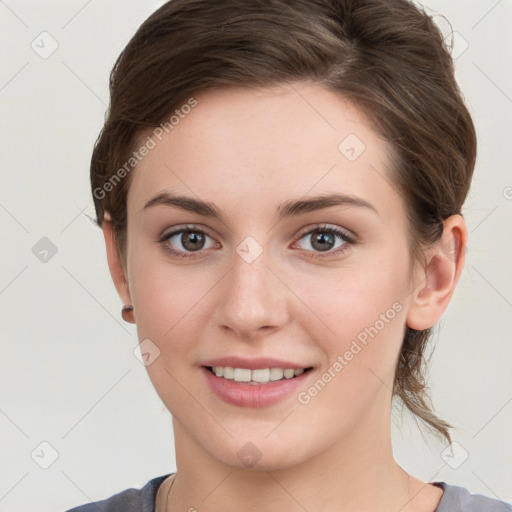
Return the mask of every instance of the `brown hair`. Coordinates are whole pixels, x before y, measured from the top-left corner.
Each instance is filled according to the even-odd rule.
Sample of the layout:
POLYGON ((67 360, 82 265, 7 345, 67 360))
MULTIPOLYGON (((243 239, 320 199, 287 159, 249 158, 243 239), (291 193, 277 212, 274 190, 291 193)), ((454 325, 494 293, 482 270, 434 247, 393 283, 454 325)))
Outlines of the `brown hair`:
MULTIPOLYGON (((172 0, 161 7, 144 22, 117 59, 110 77, 110 105, 107 118, 95 146, 91 163, 91 182, 98 223, 101 227, 105 211, 111 214, 118 249, 125 265, 127 216, 126 201, 131 175, 129 171, 137 164, 132 153, 148 130, 165 122, 176 108, 191 98, 193 93, 215 87, 242 86, 246 87, 271 86, 302 80, 317 82, 349 99, 365 113, 394 150, 393 179, 408 207, 411 255, 421 258, 421 248, 437 240, 441 233, 443 219, 460 212, 469 188, 476 157, 476 138, 474 126, 455 79, 452 60, 439 29, 425 12, 408 0, 178 0, 172 0)), ((400 398, 408 409, 450 442, 449 425, 432 413, 425 377, 425 350, 432 329, 417 331, 406 327, 401 353, 397 363, 393 395, 400 398)))

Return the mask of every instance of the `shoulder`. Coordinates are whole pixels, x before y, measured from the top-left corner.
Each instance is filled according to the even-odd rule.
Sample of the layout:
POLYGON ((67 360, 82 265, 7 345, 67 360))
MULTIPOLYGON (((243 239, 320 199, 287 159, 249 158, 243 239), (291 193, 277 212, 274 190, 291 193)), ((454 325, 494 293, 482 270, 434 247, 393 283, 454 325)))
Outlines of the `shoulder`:
POLYGON ((99 501, 92 502, 69 509, 67 512, 154 512, 155 499, 158 488, 170 474, 157 477, 151 480, 140 489, 130 488, 113 495, 109 498, 99 501))
POLYGON ((435 485, 442 488, 444 492, 439 504, 435 511, 436 512, 512 512, 512 505, 503 501, 478 494, 472 494, 465 488, 458 486, 448 484, 444 482, 434 482, 435 485))

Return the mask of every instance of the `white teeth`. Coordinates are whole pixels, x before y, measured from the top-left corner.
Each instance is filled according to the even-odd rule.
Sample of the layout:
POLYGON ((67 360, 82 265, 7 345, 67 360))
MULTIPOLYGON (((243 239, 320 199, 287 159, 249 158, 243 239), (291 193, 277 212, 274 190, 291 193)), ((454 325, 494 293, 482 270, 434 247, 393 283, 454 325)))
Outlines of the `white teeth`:
POLYGON ((303 373, 304 373, 304 369, 291 369, 273 368, 255 369, 253 370, 241 368, 215 366, 211 368, 213 372, 217 377, 222 377, 229 380, 233 380, 237 382, 241 382, 255 384, 263 384, 284 379, 290 379, 303 373))
MULTIPOLYGON (((223 377, 227 379, 233 379, 234 377, 234 368, 230 367, 224 367, 223 370, 223 377)), ((218 366, 217 368, 219 368, 218 366)), ((221 366, 220 368, 222 368, 221 366)))
POLYGON ((235 368, 234 371, 234 380, 237 382, 250 382, 251 380, 251 370, 249 369, 235 368))
POLYGON ((283 370, 280 368, 271 368, 270 371, 270 377, 269 375, 270 381, 272 381, 281 380, 283 377, 283 370))
POLYGON ((252 376, 251 380, 261 383, 265 383, 269 382, 270 378, 270 369, 266 368, 268 369, 260 369, 252 370, 252 376))

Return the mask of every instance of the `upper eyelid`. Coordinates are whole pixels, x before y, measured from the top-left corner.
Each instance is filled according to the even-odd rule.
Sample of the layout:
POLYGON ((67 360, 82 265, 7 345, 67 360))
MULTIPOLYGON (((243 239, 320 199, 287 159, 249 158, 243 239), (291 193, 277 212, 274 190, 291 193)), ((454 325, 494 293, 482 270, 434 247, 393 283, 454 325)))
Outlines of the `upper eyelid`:
POLYGON ((322 223, 307 227, 300 231, 298 235, 300 238, 315 231, 329 230, 340 231, 348 238, 355 239, 355 235, 350 231, 340 226, 333 225, 326 223, 322 223))
POLYGON ((196 231, 203 232, 209 236, 208 229, 203 227, 199 225, 186 224, 181 226, 170 228, 165 230, 159 238, 166 238, 177 234, 182 232, 191 231, 196 231))
MULTIPOLYGON (((299 232, 297 236, 303 236, 310 233, 312 231, 324 229, 333 229, 340 230, 345 233, 349 236, 354 236, 352 232, 343 227, 331 224, 325 223, 318 223, 302 228, 299 232)), ((169 230, 165 230, 159 238, 162 238, 177 234, 181 232, 188 231, 198 231, 203 232, 209 236, 215 238, 209 234, 208 229, 199 225, 191 224, 186 224, 186 225, 175 227, 177 228, 169 228, 169 230)))

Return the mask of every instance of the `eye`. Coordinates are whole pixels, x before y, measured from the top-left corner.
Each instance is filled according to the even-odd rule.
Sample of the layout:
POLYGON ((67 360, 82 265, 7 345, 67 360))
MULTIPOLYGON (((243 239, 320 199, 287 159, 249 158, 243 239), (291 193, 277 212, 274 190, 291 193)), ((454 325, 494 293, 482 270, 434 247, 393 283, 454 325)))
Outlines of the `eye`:
MULTIPOLYGON (((200 252, 206 249, 220 246, 201 228, 194 225, 189 225, 175 229, 163 235, 159 241, 164 251, 174 257, 181 258, 190 258, 198 256, 200 252), (207 239, 210 239, 210 245, 207 244, 207 239)), ((300 240, 307 240, 305 250, 313 252, 312 257, 330 257, 339 255, 345 252, 356 241, 348 234, 340 228, 325 225, 321 225, 309 230, 300 236, 300 240)))
POLYGON ((206 232, 202 229, 196 226, 188 225, 164 234, 159 241, 162 247, 165 251, 173 256, 180 258, 187 258, 196 256, 192 253, 196 253, 216 245, 206 232), (208 237, 211 241, 210 246, 205 246, 208 237), (178 250, 177 250, 171 246, 178 247, 178 250))
POLYGON ((317 254, 312 254, 313 257, 330 257, 344 253, 351 245, 355 243, 355 240, 344 231, 339 228, 326 225, 318 226, 302 234, 300 240, 305 240, 307 241, 305 249, 317 254), (336 245, 338 238, 339 244, 336 245))

